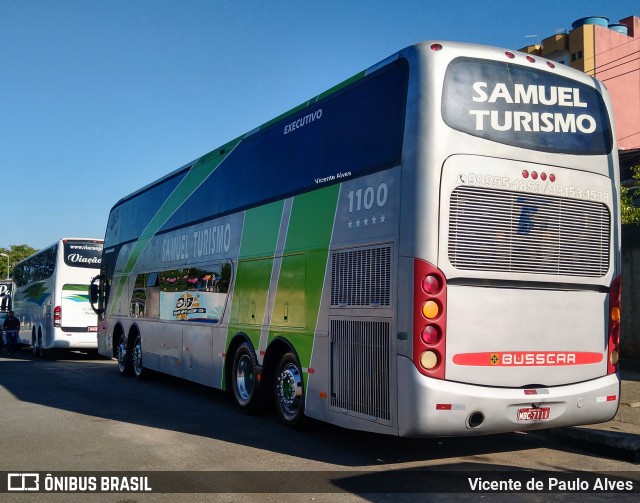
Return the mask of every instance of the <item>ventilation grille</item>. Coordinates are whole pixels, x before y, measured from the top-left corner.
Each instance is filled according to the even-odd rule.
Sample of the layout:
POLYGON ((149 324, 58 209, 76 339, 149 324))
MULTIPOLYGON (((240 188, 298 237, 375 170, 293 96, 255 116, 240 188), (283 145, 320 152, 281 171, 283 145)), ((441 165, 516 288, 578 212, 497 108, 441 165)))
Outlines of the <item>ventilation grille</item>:
POLYGON ((476 187, 463 186, 455 189, 451 195, 449 234, 449 260, 457 269, 593 277, 603 277, 609 269, 610 214, 605 204, 589 201, 533 194, 528 194, 476 187))
POLYGON ((390 351, 390 323, 385 321, 330 320, 330 336, 332 352, 332 361, 331 406, 363 416, 369 419, 390 421, 389 373, 390 351))
POLYGON ((390 292, 391 284, 391 250, 389 246, 334 252, 332 253, 331 306, 390 306, 391 298, 390 292))

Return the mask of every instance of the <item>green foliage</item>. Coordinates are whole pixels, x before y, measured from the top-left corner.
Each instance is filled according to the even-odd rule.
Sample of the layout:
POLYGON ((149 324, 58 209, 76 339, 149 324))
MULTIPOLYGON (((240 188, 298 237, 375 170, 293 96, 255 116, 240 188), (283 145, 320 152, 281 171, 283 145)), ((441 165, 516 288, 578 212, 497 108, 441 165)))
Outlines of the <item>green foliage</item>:
MULTIPOLYGON (((20 245, 13 245, 8 249, 4 248, 0 248, 0 252, 9 256, 9 275, 12 275, 13 266, 24 259, 38 251, 37 249, 25 244, 20 245)), ((0 278, 4 278, 6 274, 7 260, 6 256, 0 256, 0 278)))
POLYGON ((621 210, 622 222, 623 224, 636 223, 640 223, 640 206, 637 205, 640 198, 640 172, 640 164, 631 168, 633 174, 633 178, 636 182, 632 187, 621 187, 621 210))

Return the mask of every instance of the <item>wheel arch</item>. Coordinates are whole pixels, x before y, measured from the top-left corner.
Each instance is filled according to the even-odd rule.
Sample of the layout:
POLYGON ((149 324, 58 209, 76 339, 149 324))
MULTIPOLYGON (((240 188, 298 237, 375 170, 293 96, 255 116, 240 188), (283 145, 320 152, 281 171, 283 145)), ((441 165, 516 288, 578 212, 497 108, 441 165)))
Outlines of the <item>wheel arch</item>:
MULTIPOLYGON (((269 345, 266 350, 263 362, 263 376, 269 389, 271 389, 279 361, 286 353, 290 352, 296 355, 299 361, 299 356, 293 345, 286 338, 278 336, 269 345)), ((305 381, 302 382, 306 385, 305 381)))
MULTIPOLYGON (((112 336, 112 356, 117 359, 117 351, 119 343, 120 338, 125 332, 124 328, 121 322, 117 322, 113 329, 112 336)), ((129 342, 127 340, 127 345, 129 342)))
POLYGON ((223 383, 222 390, 230 390, 229 385, 231 381, 231 374, 233 370, 233 364, 236 352, 241 345, 245 342, 249 344, 256 355, 257 356, 255 348, 248 335, 242 332, 237 332, 232 338, 227 348, 225 356, 223 383))

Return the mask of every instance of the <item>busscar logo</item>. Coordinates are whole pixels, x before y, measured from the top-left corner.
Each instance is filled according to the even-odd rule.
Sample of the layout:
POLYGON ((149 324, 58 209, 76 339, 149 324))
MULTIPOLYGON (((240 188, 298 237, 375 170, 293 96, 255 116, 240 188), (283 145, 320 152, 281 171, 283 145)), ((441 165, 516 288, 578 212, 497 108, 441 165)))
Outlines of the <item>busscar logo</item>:
POLYGON ((40 487, 39 480, 39 473, 8 473, 7 478, 7 487, 8 491, 17 491, 21 492, 34 491, 39 491, 40 487))
POLYGON ((453 363, 457 365, 470 366, 513 367, 521 367, 526 366, 537 367, 586 365, 597 364, 603 361, 604 357, 603 353, 597 352, 562 351, 512 351, 508 352, 494 352, 462 353, 453 355, 453 363))

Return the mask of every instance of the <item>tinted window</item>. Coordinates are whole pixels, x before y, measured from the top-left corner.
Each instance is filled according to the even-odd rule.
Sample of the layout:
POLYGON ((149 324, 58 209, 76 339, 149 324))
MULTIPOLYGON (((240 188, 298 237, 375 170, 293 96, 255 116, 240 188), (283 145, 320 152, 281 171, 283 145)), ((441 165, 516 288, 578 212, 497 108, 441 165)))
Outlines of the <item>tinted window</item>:
POLYGON ((15 267, 13 275, 14 281, 17 286, 23 286, 27 284, 45 280, 52 276, 55 271, 56 260, 58 245, 54 245, 26 259, 15 267))
MULTIPOLYGON (((279 199, 398 165, 401 161, 408 74, 408 64, 401 59, 359 80, 241 141, 224 160, 163 223, 160 232, 279 199)), ((184 176, 186 171, 124 201, 111 211, 104 246, 110 248, 118 244, 137 239, 184 176)))
POLYGON ((584 155, 609 154, 613 144, 611 127, 601 94, 594 88, 552 73, 507 63, 459 57, 450 64, 445 77, 442 105, 443 120, 453 128, 471 135, 514 146, 550 152, 584 155))
POLYGON ((195 267, 162 271, 158 273, 147 273, 137 275, 130 304, 130 316, 138 318, 151 318, 176 321, 194 321, 212 323, 217 323, 221 320, 227 298, 231 276, 231 265, 227 262, 220 262, 201 267, 195 267))
POLYGON ((185 175, 186 170, 164 180, 163 181, 124 201, 113 208, 110 214, 105 237, 105 246, 110 247, 131 240, 137 239, 148 223, 158 211, 167 198, 176 187, 185 175))
POLYGON ((364 78, 243 140, 223 162, 163 226, 164 230, 253 206, 398 165, 401 161, 408 69, 405 59, 401 60, 364 78))

